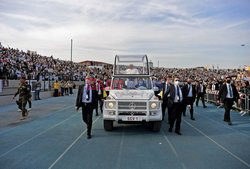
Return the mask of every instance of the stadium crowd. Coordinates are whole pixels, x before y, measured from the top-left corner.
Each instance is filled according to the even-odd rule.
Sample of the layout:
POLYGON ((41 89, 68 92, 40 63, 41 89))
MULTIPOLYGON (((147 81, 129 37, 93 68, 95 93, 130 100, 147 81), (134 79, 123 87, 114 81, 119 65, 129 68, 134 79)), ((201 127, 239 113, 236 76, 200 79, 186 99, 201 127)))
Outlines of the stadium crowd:
MULTIPOLYGON (((62 60, 53 58, 53 56, 48 57, 37 54, 33 52, 25 52, 21 50, 8 47, 3 47, 0 43, 0 79, 3 79, 4 85, 8 85, 8 79, 19 79, 22 77, 26 77, 26 79, 41 80, 48 80, 48 78, 53 81, 57 80, 59 81, 72 79, 70 80, 76 81, 83 80, 87 74, 90 74, 91 76, 106 81, 104 80, 110 79, 113 71, 113 65, 105 65, 102 69, 98 68, 93 68, 89 69, 88 66, 81 64, 62 60)), ((207 87, 207 89, 218 90, 223 83, 226 76, 231 76, 234 83, 238 91, 246 92, 246 86, 249 86, 249 72, 242 69, 208 69, 201 67, 199 68, 188 68, 184 69, 176 68, 151 68, 151 73, 155 78, 156 81, 165 81, 166 76, 170 74, 174 77, 174 76, 178 75, 181 81, 185 81, 189 78, 193 79, 194 81, 198 81, 202 80, 207 87)))

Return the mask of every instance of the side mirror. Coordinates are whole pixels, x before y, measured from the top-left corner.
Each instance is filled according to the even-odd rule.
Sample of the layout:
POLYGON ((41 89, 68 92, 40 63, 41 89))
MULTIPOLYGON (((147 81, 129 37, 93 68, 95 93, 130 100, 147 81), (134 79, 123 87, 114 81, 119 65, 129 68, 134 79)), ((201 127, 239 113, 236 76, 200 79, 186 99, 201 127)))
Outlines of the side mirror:
POLYGON ((155 91, 159 91, 159 88, 157 87, 153 87, 154 92, 155 91))

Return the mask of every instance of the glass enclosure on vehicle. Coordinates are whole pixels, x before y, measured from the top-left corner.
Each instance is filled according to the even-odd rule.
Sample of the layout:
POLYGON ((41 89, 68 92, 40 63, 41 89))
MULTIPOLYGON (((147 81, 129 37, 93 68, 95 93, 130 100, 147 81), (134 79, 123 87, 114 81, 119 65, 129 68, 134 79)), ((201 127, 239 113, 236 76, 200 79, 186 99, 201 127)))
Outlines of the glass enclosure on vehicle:
POLYGON ((146 55, 116 55, 115 58, 113 75, 115 76, 116 75, 150 75, 148 64, 148 59, 146 55))
POLYGON ((151 90, 152 88, 152 82, 150 78, 148 77, 115 77, 114 79, 113 77, 112 89, 117 90, 151 90))

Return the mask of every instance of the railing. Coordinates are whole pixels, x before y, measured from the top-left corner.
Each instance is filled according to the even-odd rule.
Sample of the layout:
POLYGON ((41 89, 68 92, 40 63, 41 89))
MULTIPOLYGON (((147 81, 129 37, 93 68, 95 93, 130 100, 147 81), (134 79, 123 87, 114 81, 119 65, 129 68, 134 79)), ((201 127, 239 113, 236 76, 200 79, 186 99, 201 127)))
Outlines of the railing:
MULTIPOLYGON (((240 97, 240 102, 235 104, 234 106, 233 104, 233 107, 241 111, 243 115, 247 113, 250 115, 250 107, 249 109, 250 103, 250 96, 249 94, 247 95, 243 93, 239 93, 240 97)), ((215 90, 214 91, 210 90, 207 90, 206 93, 205 100, 208 102, 213 103, 217 105, 219 104, 217 102, 218 96, 219 91, 215 90)))

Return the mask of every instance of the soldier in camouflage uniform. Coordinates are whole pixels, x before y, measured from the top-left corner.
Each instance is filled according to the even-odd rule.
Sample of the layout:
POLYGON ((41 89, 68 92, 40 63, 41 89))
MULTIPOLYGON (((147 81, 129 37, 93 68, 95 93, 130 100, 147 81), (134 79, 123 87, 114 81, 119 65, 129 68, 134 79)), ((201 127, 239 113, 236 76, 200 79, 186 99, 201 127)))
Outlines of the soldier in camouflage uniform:
POLYGON ((26 108, 25 109, 28 100, 30 96, 30 91, 27 84, 26 85, 26 81, 25 78, 21 78, 20 80, 20 84, 18 89, 13 98, 14 100, 15 98, 19 93, 19 100, 17 102, 19 109, 21 109, 22 113, 22 117, 21 120, 25 119, 28 115, 28 112, 26 108))

